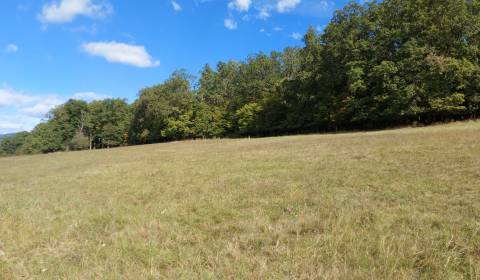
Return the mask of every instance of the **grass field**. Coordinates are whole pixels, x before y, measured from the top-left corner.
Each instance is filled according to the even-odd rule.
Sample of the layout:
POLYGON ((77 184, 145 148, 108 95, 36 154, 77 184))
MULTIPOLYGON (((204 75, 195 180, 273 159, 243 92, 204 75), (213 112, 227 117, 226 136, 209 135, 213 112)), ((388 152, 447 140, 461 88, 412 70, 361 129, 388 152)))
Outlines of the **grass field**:
POLYGON ((480 122, 465 122, 424 128, 409 128, 377 132, 298 136, 258 139, 191 141, 93 151, 7 158, 0 159, 0 278, 5 279, 480 279, 480 122))

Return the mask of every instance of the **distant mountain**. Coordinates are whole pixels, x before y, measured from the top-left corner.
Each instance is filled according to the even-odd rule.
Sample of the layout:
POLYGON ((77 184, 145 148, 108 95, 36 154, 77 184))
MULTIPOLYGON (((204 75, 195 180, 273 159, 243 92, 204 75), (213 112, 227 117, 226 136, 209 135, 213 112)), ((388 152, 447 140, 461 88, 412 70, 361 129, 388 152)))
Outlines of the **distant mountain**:
POLYGON ((3 138, 15 135, 15 133, 10 133, 8 134, 0 134, 0 142, 3 138))

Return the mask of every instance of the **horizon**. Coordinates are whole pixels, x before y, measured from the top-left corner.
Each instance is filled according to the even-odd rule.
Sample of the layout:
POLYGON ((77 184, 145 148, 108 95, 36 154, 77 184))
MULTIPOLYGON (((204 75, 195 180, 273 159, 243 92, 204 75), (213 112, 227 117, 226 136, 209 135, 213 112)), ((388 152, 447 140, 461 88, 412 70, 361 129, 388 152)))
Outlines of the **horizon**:
POLYGON ((220 61, 243 60, 252 54, 280 51, 287 47, 303 45, 302 38, 308 27, 315 27, 319 33, 330 20, 335 10, 343 7, 349 1, 313 0, 234 0, 228 1, 206 0, 185 0, 133 3, 128 1, 102 0, 64 0, 20 1, 9 0, 1 2, 0 61, 4 66, 0 71, 0 134, 29 131, 43 119, 48 111, 71 98, 89 101, 107 98, 121 98, 132 102, 142 88, 161 83, 176 69, 184 69, 196 76, 206 63, 214 67, 220 61))

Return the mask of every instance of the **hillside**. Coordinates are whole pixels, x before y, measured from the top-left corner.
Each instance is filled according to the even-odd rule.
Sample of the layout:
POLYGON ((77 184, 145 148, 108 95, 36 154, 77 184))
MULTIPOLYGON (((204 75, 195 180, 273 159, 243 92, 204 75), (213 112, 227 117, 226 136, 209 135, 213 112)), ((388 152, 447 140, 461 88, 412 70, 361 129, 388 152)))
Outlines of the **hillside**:
POLYGON ((446 125, 375 132, 300 136, 257 139, 190 141, 102 150, 4 158, 0 159, 0 274, 6 279, 26 278, 41 279, 393 279, 480 279, 480 122, 465 122, 446 125))
POLYGON ((14 133, 10 134, 0 134, 0 142, 3 138, 15 135, 14 133))

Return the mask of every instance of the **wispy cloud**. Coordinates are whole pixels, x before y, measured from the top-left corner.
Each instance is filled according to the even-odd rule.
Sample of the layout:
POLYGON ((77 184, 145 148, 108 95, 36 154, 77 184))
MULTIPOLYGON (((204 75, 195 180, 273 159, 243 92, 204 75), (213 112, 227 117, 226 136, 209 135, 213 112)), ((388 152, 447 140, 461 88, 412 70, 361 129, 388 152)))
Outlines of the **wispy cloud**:
POLYGON ((225 19, 224 21, 224 25, 227 29, 232 30, 233 30, 237 29, 238 25, 235 20, 228 18, 230 19, 225 19))
POLYGON ((87 26, 89 25, 83 25, 70 28, 66 29, 74 33, 84 33, 88 34, 93 35, 97 34, 97 26, 94 22, 94 24, 87 26))
POLYGON ((18 50, 19 49, 17 45, 15 44, 8 44, 5 48, 5 52, 8 53, 16 53, 18 50))
POLYGON ((125 64, 137 67, 142 68, 156 67, 160 65, 159 61, 154 59, 146 50, 144 46, 138 45, 132 45, 113 41, 111 42, 96 42, 86 43, 82 45, 82 50, 92 56, 99 56, 104 58, 109 62, 125 64))
POLYGON ((297 10, 298 14, 303 15, 318 17, 324 17, 322 18, 328 17, 333 13, 336 8, 336 6, 335 1, 331 0, 323 0, 319 1, 307 0, 303 0, 302 4, 297 8, 297 10))
POLYGON ((249 9, 252 3, 252 0, 234 0, 230 2, 229 2, 228 6, 230 9, 234 9, 240 12, 247 12, 249 9))
POLYGON ((16 91, 10 88, 2 87, 0 90, 0 108, 12 108, 24 113, 25 116, 39 118, 43 117, 53 108, 58 105, 62 103, 62 99, 56 95, 45 95, 39 96, 26 94, 22 92, 16 91))
POLYGON ((43 24, 58 23, 63 23, 70 22, 74 21, 76 17, 81 16, 89 17, 94 18, 100 18, 104 17, 109 14, 112 13, 113 9, 109 2, 104 0, 100 2, 94 2, 94 0, 62 0, 59 2, 52 2, 43 6, 41 12, 38 16, 38 18, 43 24))
POLYGON ((174 10, 174 11, 179 12, 182 10, 182 6, 177 2, 172 0, 171 3, 174 10))
MULTIPOLYGON (((301 2, 301 0, 279 0, 276 7, 278 12, 281 13, 289 12, 290 11, 296 8, 301 2)), ((324 1, 319 1, 322 2, 324 1)))
POLYGON ((14 107, 20 107, 25 105, 35 100, 33 97, 20 92, 14 90, 5 86, 0 87, 0 108, 13 106, 14 107))
POLYGON ((95 92, 81 92, 77 93, 74 93, 72 97, 73 99, 82 100, 89 102, 97 100, 102 100, 106 99, 111 98, 110 96, 102 94, 99 94, 95 92))
POLYGON ((296 40, 300 40, 302 39, 302 35, 301 34, 297 32, 293 32, 290 36, 292 38, 296 40))
POLYGON ((34 128, 37 124, 41 122, 41 119, 36 118, 27 116, 22 114, 15 114, 1 115, 0 113, 0 134, 13 133, 24 131, 28 131, 34 128))
POLYGON ((57 106, 61 105, 69 99, 83 100, 89 102, 96 100, 102 100, 110 97, 110 96, 93 92, 81 92, 73 94, 69 96, 63 96, 55 94, 33 94, 27 93, 10 88, 3 84, 0 88, 0 134, 30 130, 44 119, 51 110, 57 106))
POLYGON ((257 18, 262 19, 264 20, 269 18, 271 15, 270 10, 272 10, 268 7, 265 6, 258 9, 258 11, 257 18))
POLYGON ((35 96, 35 100, 28 106, 23 107, 18 110, 23 113, 29 117, 44 118, 48 112, 57 106, 65 102, 59 96, 53 95, 46 95, 48 96, 36 97, 35 96))

